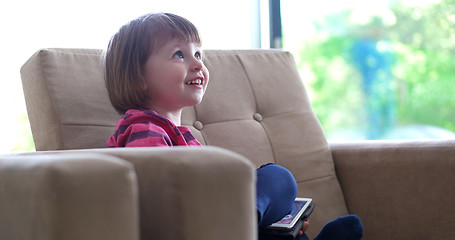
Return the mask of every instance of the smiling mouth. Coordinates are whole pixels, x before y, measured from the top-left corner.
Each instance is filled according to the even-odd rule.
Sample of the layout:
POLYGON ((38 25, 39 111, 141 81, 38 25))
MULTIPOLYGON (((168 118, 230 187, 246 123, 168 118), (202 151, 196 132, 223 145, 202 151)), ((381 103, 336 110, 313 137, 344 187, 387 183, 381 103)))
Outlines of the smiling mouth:
POLYGON ((191 81, 190 81, 185 84, 189 85, 202 85, 203 81, 202 79, 196 79, 191 81))

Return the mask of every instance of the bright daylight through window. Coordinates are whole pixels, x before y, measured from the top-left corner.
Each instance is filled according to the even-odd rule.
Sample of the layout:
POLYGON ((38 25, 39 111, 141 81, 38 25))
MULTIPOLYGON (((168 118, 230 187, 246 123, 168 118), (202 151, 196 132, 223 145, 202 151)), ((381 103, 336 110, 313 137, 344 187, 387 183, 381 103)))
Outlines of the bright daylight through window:
POLYGON ((455 74, 455 62, 453 58, 455 50, 455 0, 445 0, 333 1, 326 0, 315 2, 309 5, 299 1, 281 1, 283 24, 283 36, 284 48, 293 52, 310 96, 313 107, 330 140, 387 139, 412 139, 455 138, 455 124, 455 89, 453 85, 455 74))

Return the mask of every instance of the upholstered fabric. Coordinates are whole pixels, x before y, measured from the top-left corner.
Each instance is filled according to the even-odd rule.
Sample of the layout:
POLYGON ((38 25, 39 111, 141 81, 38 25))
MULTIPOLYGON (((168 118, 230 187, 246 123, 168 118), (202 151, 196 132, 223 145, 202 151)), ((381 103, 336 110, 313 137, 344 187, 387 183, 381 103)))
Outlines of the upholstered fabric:
MULTIPOLYGON (((277 50, 259 50, 225 51, 207 50, 205 60, 211 76, 206 95, 199 105, 184 110, 182 124, 189 127, 202 144, 221 147, 239 153, 250 160, 257 166, 271 162, 284 166, 292 172, 298 183, 299 196, 312 197, 317 204, 317 210, 312 217, 312 231, 318 231, 324 222, 347 213, 342 193, 334 169, 333 161, 322 129, 312 109, 295 65, 293 57, 290 53, 277 50)), ((105 147, 105 142, 114 130, 115 123, 119 117, 109 102, 103 79, 102 66, 102 50, 67 49, 44 49, 39 51, 25 64, 21 70, 28 112, 37 150, 77 149, 105 147)))
POLYGON ((28 154, 4 156, 0 156, 0 239, 17 240, 55 240, 59 239, 72 240, 79 240, 83 239, 92 240, 100 239, 121 240, 128 239, 135 240, 139 239, 138 223, 139 219, 137 188, 137 182, 133 165, 117 157, 95 153, 80 152, 71 154, 28 154))
POLYGON ((140 209, 140 233, 141 239, 189 239, 194 240, 231 239, 254 239, 256 235, 255 194, 255 171, 250 162, 243 157, 230 151, 213 147, 208 148, 194 147, 174 147, 172 148, 128 148, 83 150, 88 152, 102 153, 121 158, 132 163, 136 170, 138 182, 140 209))
POLYGON ((155 147, 149 148, 86 149, 82 150, 45 151, 0 155, 0 239, 17 240, 133 240, 146 239, 167 240, 171 239, 208 240, 255 239, 257 232, 257 219, 255 213, 255 168, 250 161, 238 154, 217 147, 178 147, 170 148, 155 147))
POLYGON ((26 62, 21 70, 23 85, 27 107, 36 149, 41 150, 74 149, 105 147, 106 140, 113 132, 113 127, 119 116, 111 106, 103 80, 103 76, 101 50, 67 49, 48 49, 39 51, 26 62))
POLYGON ((376 141, 366 142, 347 142, 330 144, 337 171, 349 211, 358 214, 363 220, 365 231, 365 239, 455 239, 455 214, 454 192, 455 186, 455 139, 439 140, 376 141))

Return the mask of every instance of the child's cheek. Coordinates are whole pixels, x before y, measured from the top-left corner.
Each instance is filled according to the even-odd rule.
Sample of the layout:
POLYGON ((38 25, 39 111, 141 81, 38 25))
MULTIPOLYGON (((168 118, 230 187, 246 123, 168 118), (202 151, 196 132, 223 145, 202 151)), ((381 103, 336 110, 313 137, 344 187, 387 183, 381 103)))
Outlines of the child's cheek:
POLYGON ((204 66, 204 71, 205 69, 204 74, 204 76, 206 80, 206 86, 208 83, 210 78, 210 74, 208 69, 204 66))

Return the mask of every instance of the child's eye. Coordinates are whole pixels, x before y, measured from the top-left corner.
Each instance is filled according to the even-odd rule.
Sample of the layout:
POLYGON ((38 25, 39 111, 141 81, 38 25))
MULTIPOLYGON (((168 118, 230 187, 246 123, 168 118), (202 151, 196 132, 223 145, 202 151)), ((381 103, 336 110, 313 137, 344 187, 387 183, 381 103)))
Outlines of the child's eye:
POLYGON ((195 54, 195 58, 200 59, 202 59, 202 54, 200 52, 196 52, 195 54))
POLYGON ((183 58, 183 55, 181 51, 178 51, 174 53, 173 58, 183 58))

